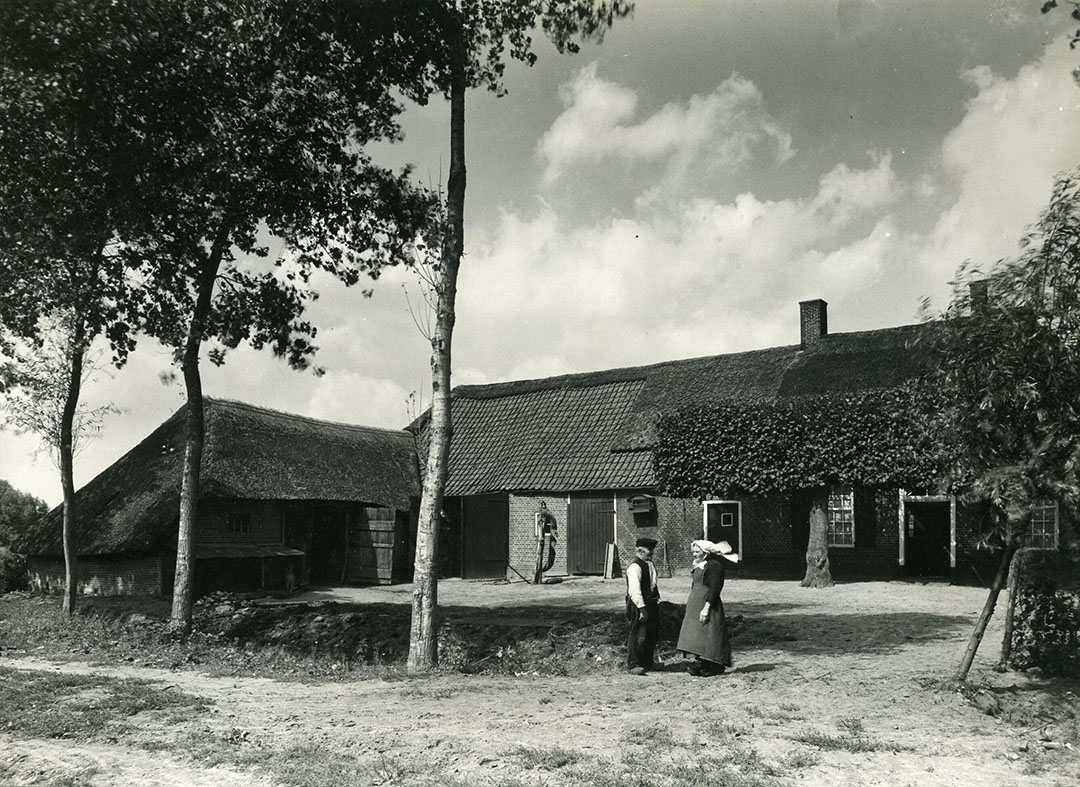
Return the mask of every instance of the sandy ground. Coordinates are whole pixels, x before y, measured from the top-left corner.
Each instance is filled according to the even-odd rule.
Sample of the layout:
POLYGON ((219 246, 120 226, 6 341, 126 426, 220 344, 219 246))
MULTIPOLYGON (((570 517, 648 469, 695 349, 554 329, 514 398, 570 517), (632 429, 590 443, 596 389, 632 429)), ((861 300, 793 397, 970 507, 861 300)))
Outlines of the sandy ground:
MULTIPOLYGON (((306 741, 336 750, 414 764, 425 771, 453 774, 469 783, 492 784, 523 776, 511 753, 518 747, 553 747, 615 759, 634 747, 634 730, 665 728, 680 746, 695 747, 706 760, 724 745, 754 750, 780 783, 819 785, 1071 786, 1080 784, 1080 755, 1060 741, 1051 754, 1040 744, 1041 725, 986 715, 959 693, 941 686, 954 670, 986 595, 984 589, 902 583, 853 583, 822 590, 801 589, 797 583, 733 579, 723 591, 727 612, 771 630, 770 646, 745 646, 735 638, 735 669, 719 678, 691 678, 682 660, 674 657, 643 678, 619 672, 578 677, 439 675, 401 680, 376 679, 314 685, 204 676, 196 672, 46 663, 27 658, 0 658, 0 664, 21 669, 81 671, 154 680, 214 700, 213 713, 193 723, 199 734, 236 737, 284 746, 306 741), (870 752, 819 751, 795 738, 813 732, 835 736, 854 724, 881 747, 870 752), (814 763, 791 766, 800 754, 812 753, 814 763)), ((83 774, 82 780, 61 783, 96 785, 259 785, 272 783, 256 772, 205 768, 179 754, 147 754, 136 739, 97 744, 62 741, 25 741, 0 733, 0 761, 17 784, 46 783, 46 774, 83 774)), ((526 618, 531 605, 618 609, 623 593, 622 581, 581 578, 543 586, 446 581, 440 585, 440 604, 458 606, 497 605, 526 618)), ((993 673, 1001 636, 999 609, 972 670, 971 680, 1004 697, 1035 694, 1046 682, 1024 673, 993 673)), ((410 585, 380 588, 316 590, 300 598, 411 603, 410 585)), ((682 603, 690 585, 687 577, 661 580, 663 598, 682 603)), ((1080 713, 1075 694, 1063 694, 1053 700, 1058 717, 1080 713)), ((147 740, 176 733, 148 718, 139 733, 147 740)), ((560 784, 559 777, 546 772, 524 783, 560 784)), ((395 774, 384 774, 369 783, 395 783, 395 774)))

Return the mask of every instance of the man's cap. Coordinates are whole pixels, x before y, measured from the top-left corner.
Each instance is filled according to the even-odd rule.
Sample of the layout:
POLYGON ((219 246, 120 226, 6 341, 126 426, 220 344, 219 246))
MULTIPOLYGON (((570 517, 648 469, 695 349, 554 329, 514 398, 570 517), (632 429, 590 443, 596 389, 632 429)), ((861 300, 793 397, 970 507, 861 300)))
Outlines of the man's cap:
POLYGON ((636 547, 644 547, 650 549, 654 549, 658 543, 657 539, 646 537, 639 537, 636 541, 636 547))

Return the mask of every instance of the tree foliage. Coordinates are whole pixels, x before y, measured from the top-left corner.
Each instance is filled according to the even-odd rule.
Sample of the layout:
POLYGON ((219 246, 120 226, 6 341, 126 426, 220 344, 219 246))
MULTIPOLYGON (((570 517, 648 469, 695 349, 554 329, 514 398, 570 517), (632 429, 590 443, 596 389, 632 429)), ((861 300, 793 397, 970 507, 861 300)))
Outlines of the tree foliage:
POLYGON ((946 402, 932 438, 947 446, 953 461, 948 474, 953 483, 969 490, 969 496, 989 501, 997 514, 994 525, 999 538, 1015 537, 1035 505, 1056 500, 1068 512, 1075 512, 1080 486, 1077 471, 1080 460, 1080 168, 1057 178, 1050 204, 1022 242, 1018 258, 998 261, 988 272, 966 264, 959 272, 951 304, 930 338, 939 369, 935 381, 946 402))
MULTIPOLYGON (((16 381, 9 390, 0 393, 0 421, 18 433, 32 433, 39 436, 57 468, 62 466, 61 452, 64 441, 64 413, 69 391, 74 348, 71 329, 62 325, 49 330, 41 330, 35 341, 29 345, 12 342, 13 352, 18 373, 16 381)), ((117 411, 111 404, 89 407, 80 402, 74 413, 70 426, 72 438, 71 447, 72 456, 77 456, 89 440, 101 430, 104 416, 117 411)), ((82 387, 88 384, 100 369, 96 352, 87 356, 82 366, 82 387)))
POLYGON ((1080 555, 1076 518, 1080 486, 1076 471, 1080 461, 1080 173, 1080 168, 1057 178, 1048 208, 1022 242, 1018 258, 998 261, 988 272, 967 264, 960 269, 949 308, 937 325, 930 342, 939 362, 935 382, 946 402, 935 424, 934 439, 949 448, 953 461, 948 477, 963 484, 967 497, 988 501, 992 515, 986 539, 1002 548, 998 571, 955 677, 965 681, 1035 506, 1057 501, 1064 516, 1060 520, 1062 548, 1073 556, 1080 555))
POLYGON ((97 336, 104 334, 112 345, 113 364, 122 365, 134 344, 134 315, 139 315, 141 303, 116 240, 117 228, 125 224, 132 194, 122 113, 110 93, 122 68, 105 56, 99 35, 106 33, 99 4, 37 3, 17 0, 0 6, 0 166, 0 348, 17 362, 7 364, 0 376, 16 424, 37 432, 56 454, 64 493, 63 536, 66 573, 65 613, 74 614, 78 563, 74 547, 75 507, 74 458, 80 423, 80 398, 86 354, 97 336))
POLYGON ((148 296, 139 311, 138 327, 174 349, 187 386, 190 427, 182 495, 177 568, 180 628, 190 625, 190 535, 196 513, 203 427, 198 362, 206 342, 211 362, 222 363, 228 350, 245 341, 256 348, 268 347, 295 368, 307 367, 315 350, 315 326, 304 318, 305 305, 316 296, 309 279, 318 268, 351 285, 399 259, 427 221, 432 199, 411 183, 408 172, 394 173, 375 165, 363 149, 368 141, 398 137, 399 96, 424 95, 425 67, 407 36, 394 25, 394 3, 280 0, 207 3, 200 0, 59 0, 53 4, 19 0, 4 7, 5 34, 19 55, 18 69, 46 87, 37 103, 47 115, 70 119, 52 128, 61 149, 81 150, 69 168, 90 184, 100 172, 116 185, 123 208, 99 222, 127 273, 103 276, 108 282, 134 281, 148 296), (87 116, 99 120, 106 131, 83 133, 87 116))
POLYGON ((661 417, 653 453, 658 486, 667 495, 702 498, 735 494, 763 494, 823 486, 836 481, 871 486, 933 487, 944 471, 943 458, 929 438, 927 425, 935 409, 936 394, 933 388, 915 381, 899 388, 771 401, 732 401, 716 405, 687 407, 661 417))
POLYGON ((20 491, 4 480, 0 480, 0 546, 18 548, 18 538, 30 527, 37 523, 48 511, 48 506, 44 501, 28 493, 20 491))

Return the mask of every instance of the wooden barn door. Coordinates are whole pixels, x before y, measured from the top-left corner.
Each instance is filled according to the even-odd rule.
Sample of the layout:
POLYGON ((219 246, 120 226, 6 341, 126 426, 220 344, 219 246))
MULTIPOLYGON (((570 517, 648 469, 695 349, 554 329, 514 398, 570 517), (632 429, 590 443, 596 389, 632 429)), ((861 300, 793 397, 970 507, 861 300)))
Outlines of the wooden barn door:
POLYGON ((505 579, 509 558, 509 503, 507 494, 467 495, 461 498, 461 573, 462 579, 505 579))
POLYGON ((389 584, 393 579, 394 548, 396 539, 396 511, 392 508, 360 507, 351 519, 346 548, 347 560, 346 582, 359 584, 389 584))
POLYGON ((584 494, 575 494, 570 496, 566 537, 567 569, 568 574, 604 574, 607 544, 614 540, 614 501, 612 496, 600 496, 584 494))

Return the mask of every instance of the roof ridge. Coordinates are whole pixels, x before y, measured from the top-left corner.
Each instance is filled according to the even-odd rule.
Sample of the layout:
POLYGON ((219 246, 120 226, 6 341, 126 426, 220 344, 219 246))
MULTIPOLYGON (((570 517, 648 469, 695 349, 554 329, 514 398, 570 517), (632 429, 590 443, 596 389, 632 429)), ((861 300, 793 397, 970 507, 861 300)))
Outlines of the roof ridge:
POLYGON ((295 422, 303 422, 378 434, 399 435, 408 434, 407 429, 397 429, 334 421, 278 410, 231 399, 203 396, 204 402, 216 406, 224 405, 226 409, 240 410, 258 413, 295 422))
MULTIPOLYGON (((498 391, 515 394, 568 387, 583 388, 646 379, 651 372, 693 363, 724 359, 732 359, 774 352, 788 352, 804 349, 798 343, 761 348, 667 360, 645 365, 617 367, 580 372, 572 372, 549 377, 527 378, 457 386, 452 389, 452 397, 469 398, 478 394, 498 395, 498 391)), ((829 333, 822 337, 823 342, 849 338, 857 339, 869 336, 904 332, 925 327, 928 321, 867 330, 829 333)))

